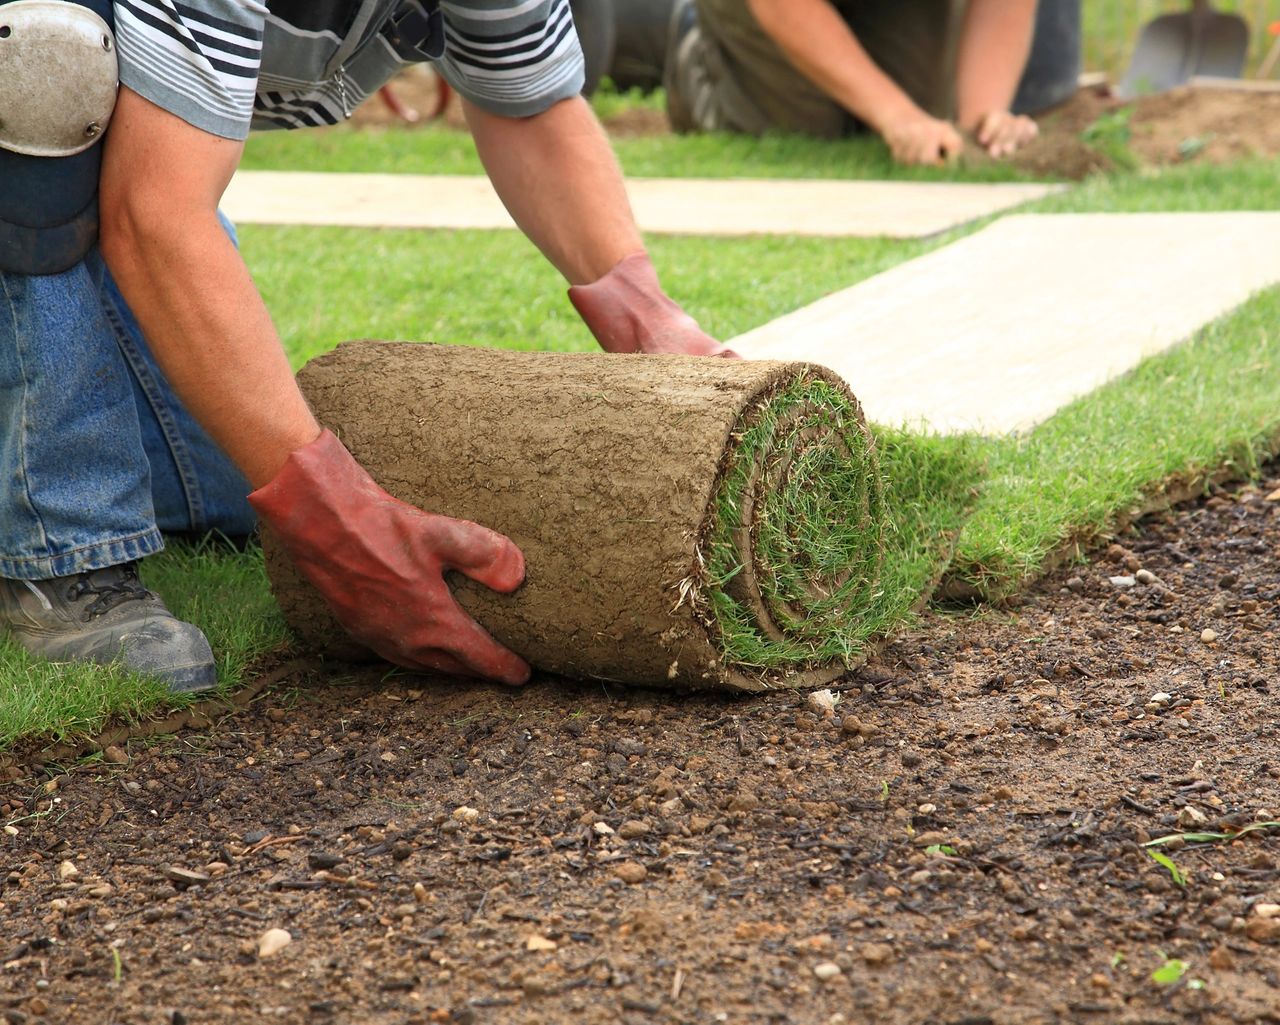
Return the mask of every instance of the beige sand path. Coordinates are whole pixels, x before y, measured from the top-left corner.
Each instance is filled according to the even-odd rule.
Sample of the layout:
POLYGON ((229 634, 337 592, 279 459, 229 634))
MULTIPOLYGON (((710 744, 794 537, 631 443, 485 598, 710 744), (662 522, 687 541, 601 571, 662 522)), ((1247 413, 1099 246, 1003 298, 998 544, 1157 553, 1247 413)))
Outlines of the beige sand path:
MULTIPOLYGON (((658 234, 729 235, 780 234, 908 238, 928 236, 1045 196, 1063 186, 1030 183, 1000 184, 845 181, 724 180, 632 178, 626 184, 641 230, 658 234)), ((242 171, 235 175, 223 199, 223 210, 237 223, 457 229, 511 229, 513 222, 485 177, 242 171)))
POLYGON ((873 422, 926 426, 942 432, 977 430, 992 434, 1028 429, 1072 400, 1133 367, 1142 359, 1182 341, 1265 286, 1280 281, 1280 213, 1018 215, 1006 217, 968 237, 892 269, 730 341, 744 357, 812 360, 834 369, 849 382, 873 422))

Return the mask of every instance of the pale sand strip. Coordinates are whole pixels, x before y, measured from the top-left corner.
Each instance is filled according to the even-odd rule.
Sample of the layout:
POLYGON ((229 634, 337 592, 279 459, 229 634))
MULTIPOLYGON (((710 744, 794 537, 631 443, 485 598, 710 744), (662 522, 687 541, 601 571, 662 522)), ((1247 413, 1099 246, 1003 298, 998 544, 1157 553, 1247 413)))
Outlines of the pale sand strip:
MULTIPOLYGON (((629 179, 627 187, 641 230, 659 234, 736 236, 766 234, 911 238, 928 236, 981 217, 991 215, 1057 191, 1062 186, 1035 184, 922 183, 918 182, 659 179, 629 179)), ((237 172, 223 198, 223 210, 237 223, 444 229, 514 229, 514 224, 484 176, 436 176, 257 171, 237 172)))
POLYGON ((1280 280, 1280 213, 1016 215, 1004 218, 975 234, 892 269, 730 341, 735 350, 748 357, 812 360, 836 370, 850 383, 872 421, 889 424, 925 425, 942 432, 977 430, 992 434, 1025 430, 1149 356, 1190 337, 1199 328, 1237 306, 1258 290, 1280 280))

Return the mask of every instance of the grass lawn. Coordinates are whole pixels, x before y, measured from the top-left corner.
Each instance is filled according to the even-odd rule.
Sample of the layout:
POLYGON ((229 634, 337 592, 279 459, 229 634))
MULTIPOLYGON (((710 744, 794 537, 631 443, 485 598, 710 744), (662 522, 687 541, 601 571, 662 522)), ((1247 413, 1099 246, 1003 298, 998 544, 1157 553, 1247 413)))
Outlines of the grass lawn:
MULTIPOLYGON (((1077 554, 1106 534, 1118 516, 1140 506, 1170 480, 1195 479, 1228 463, 1246 474, 1280 432, 1280 288, 1261 294, 1190 342, 1066 409, 1024 439, 895 439, 895 466, 935 465, 949 454, 987 466, 981 501, 960 539, 950 573, 955 583, 993 596, 1032 579, 1050 559, 1077 554)), ((444 232, 244 226, 241 245, 296 366, 350 337, 394 338, 531 349, 586 350, 595 345, 565 299, 563 282, 521 235, 501 232, 444 232)), ((650 247, 669 289, 714 334, 727 338, 957 237, 958 233, 926 241, 780 238, 653 238, 650 247)), ((258 557, 180 548, 148 561, 146 575, 178 612, 202 624, 220 653, 223 687, 234 687, 254 658, 286 644, 285 631, 270 599, 258 557)), ((618 149, 627 172, 638 175, 800 177, 941 177, 943 172, 895 172, 874 139, 828 144, 791 139, 749 140, 708 137, 623 139, 618 149)), ((21 739, 92 733, 109 715, 139 715, 163 700, 155 687, 108 670, 55 668, 33 663, 11 648, 0 649, 0 749, 21 739)), ((1096 178, 1030 208, 1049 212, 1265 209, 1273 204, 1278 161, 1255 161, 1227 168, 1185 167, 1096 178)), ((257 137, 248 148, 244 167, 473 173, 479 170, 468 137, 442 129, 363 134, 342 130, 257 137)), ((960 180, 1016 179, 998 166, 945 172, 960 180)))
MULTIPOLYGON (((617 139, 614 147, 625 174, 637 177, 657 177, 846 179, 953 180, 957 175, 953 169, 895 167, 880 140, 868 136, 826 141, 795 137, 684 136, 656 135, 617 139)), ((435 174, 480 174, 484 172, 468 134, 439 125, 410 130, 395 128, 362 130, 341 126, 331 129, 263 133, 250 138, 241 166, 249 170, 286 169, 332 172, 363 172, 435 174)), ((999 163, 974 158, 961 172, 965 181, 1022 181, 1029 176, 999 163)))

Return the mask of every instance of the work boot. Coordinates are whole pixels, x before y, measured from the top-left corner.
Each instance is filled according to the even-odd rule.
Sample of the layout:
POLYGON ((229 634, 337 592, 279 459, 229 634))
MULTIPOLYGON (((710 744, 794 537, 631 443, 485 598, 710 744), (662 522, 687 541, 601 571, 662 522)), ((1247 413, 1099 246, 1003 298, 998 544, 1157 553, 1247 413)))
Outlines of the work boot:
POLYGON ((666 90, 667 112, 673 130, 679 132, 695 131, 698 127, 692 109, 696 97, 686 94, 697 91, 688 80, 691 74, 689 48, 697 46, 697 11, 693 0, 676 0, 669 17, 663 76, 663 84, 666 90))
POLYGON ((216 685, 216 671, 210 645, 198 627, 176 619, 158 596, 140 583, 136 563, 131 563, 43 580, 0 579, 0 624, 26 651, 55 662, 87 661, 102 664, 118 663, 139 674, 159 679, 173 692, 204 691, 216 685))

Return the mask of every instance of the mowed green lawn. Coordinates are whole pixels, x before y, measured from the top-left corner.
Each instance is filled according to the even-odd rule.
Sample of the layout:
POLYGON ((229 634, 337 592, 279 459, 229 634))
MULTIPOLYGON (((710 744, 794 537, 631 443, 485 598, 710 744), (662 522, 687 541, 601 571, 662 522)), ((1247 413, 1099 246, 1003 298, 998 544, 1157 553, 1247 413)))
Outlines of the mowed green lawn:
MULTIPOLYGON (((1246 475, 1280 432, 1280 289, 1261 294, 1183 346, 1065 410, 1026 438, 954 442, 987 466, 981 500, 961 539, 952 572, 956 579, 995 595, 1022 585, 1052 557, 1081 552, 1105 535, 1116 515, 1137 506, 1171 477, 1196 477, 1228 463, 1246 475)), ((595 345, 568 305, 563 282, 524 238, 515 233, 398 231, 242 226, 241 245, 296 366, 350 338, 385 338, 530 349, 582 350, 595 345)), ((652 238, 651 250, 668 288, 711 332, 727 338, 957 237, 959 233, 923 242, 872 240, 652 238)), ((148 562, 145 574, 178 612, 202 624, 219 654, 223 687, 231 688, 288 641, 255 554, 231 556, 207 549, 177 548, 148 562)), ((874 139, 826 145, 805 140, 654 137, 620 142, 620 156, 629 173, 646 175, 912 177, 987 180, 1018 177, 997 166, 903 174, 892 167, 874 139)), ((0 648, 0 744, 90 734, 112 716, 137 716, 168 702, 157 687, 110 669, 53 667, 33 662, 11 647, 0 648)), ((246 168, 470 173, 479 169, 466 134, 439 129, 362 134, 339 130, 255 138, 246 153, 246 168)), ((1273 205, 1279 161, 1253 161, 1229 168, 1187 167, 1094 179, 1029 209, 1079 211, 1266 209, 1273 205)), ((951 444, 922 438, 921 447, 951 444)))

